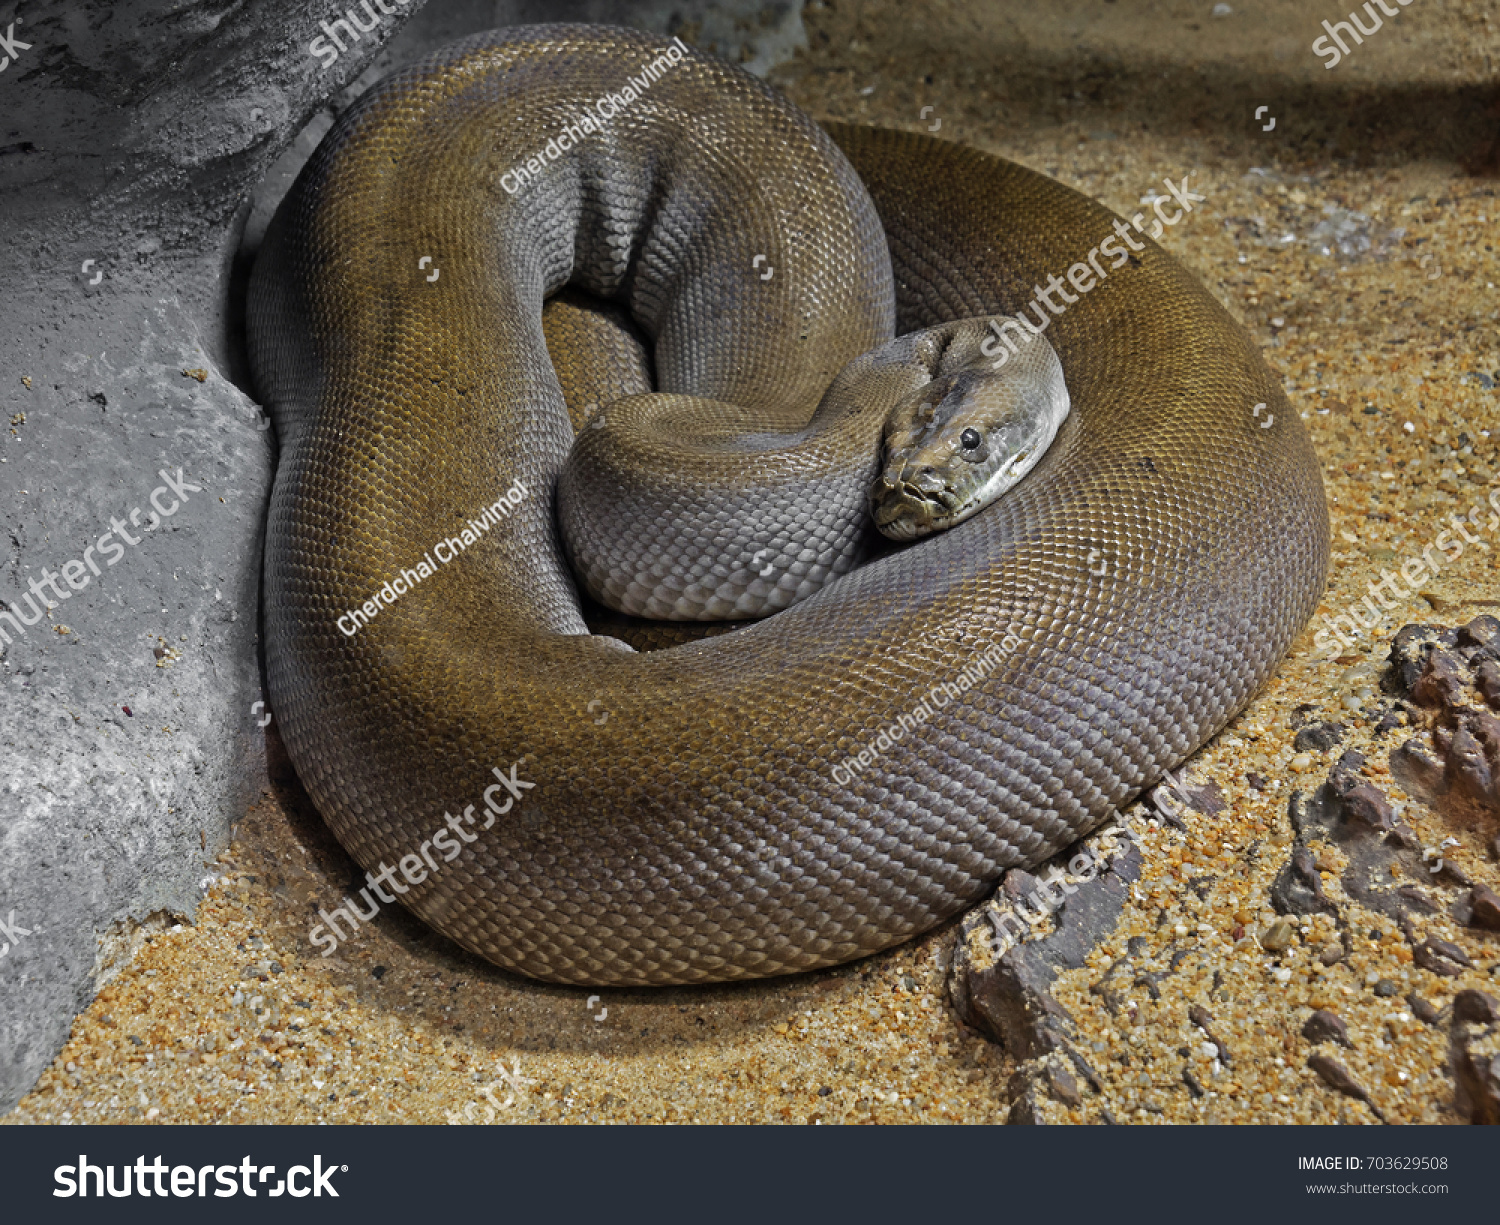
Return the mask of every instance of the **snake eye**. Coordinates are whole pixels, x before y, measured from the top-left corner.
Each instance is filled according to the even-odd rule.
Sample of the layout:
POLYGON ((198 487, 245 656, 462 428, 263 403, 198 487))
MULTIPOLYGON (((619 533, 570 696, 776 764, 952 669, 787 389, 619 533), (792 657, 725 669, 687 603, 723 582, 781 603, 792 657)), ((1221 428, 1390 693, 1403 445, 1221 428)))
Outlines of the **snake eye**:
POLYGON ((980 446, 982 438, 978 431, 972 428, 967 428, 961 433, 959 441, 965 450, 972 450, 980 446))

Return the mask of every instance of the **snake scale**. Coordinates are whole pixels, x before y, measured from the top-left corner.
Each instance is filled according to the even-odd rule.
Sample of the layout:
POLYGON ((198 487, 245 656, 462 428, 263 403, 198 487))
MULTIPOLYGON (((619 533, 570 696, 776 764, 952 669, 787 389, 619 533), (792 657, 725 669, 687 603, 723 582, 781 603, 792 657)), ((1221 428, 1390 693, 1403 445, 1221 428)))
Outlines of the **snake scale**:
POLYGON ((732 633, 639 654, 587 630, 551 503, 574 433, 541 325, 543 301, 568 285, 623 307, 652 341, 660 389, 806 414, 845 364, 892 334, 1016 309, 1110 234, 1115 215, 1078 193, 1023 167, 927 136, 830 124, 825 132, 749 74, 693 51, 655 71, 667 42, 623 29, 553 26, 503 31, 458 43, 372 89, 328 134, 273 220, 249 286, 251 363, 281 446, 267 529, 264 616, 271 703, 299 776, 342 844, 372 873, 415 855, 433 867, 400 900, 433 927, 496 964, 540 979, 588 985, 697 984, 809 970, 869 954, 922 932, 987 893, 1007 866, 1034 865, 1094 827, 1219 731, 1266 680, 1321 598, 1329 554, 1322 480, 1307 434, 1250 338, 1186 269, 1151 242, 1050 322, 1074 408, 1039 465, 1014 491, 964 523, 881 556, 784 611, 732 633), (336 621, 468 523, 475 539, 349 636, 336 621), (553 159, 545 147, 607 94, 614 114, 553 159), (467 835, 452 860, 423 847, 446 822, 467 835), (463 827, 488 788, 498 819, 463 827))

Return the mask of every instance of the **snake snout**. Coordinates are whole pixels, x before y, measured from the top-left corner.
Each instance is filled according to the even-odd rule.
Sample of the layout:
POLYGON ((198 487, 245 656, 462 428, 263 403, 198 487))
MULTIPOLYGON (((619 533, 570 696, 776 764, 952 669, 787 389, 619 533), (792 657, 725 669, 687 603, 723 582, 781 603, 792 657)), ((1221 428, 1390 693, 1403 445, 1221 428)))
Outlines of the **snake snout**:
POLYGON ((878 529, 889 538, 905 540, 918 538, 942 527, 953 507, 954 493, 948 483, 933 467, 896 458, 889 463, 871 489, 870 499, 872 516, 878 529))

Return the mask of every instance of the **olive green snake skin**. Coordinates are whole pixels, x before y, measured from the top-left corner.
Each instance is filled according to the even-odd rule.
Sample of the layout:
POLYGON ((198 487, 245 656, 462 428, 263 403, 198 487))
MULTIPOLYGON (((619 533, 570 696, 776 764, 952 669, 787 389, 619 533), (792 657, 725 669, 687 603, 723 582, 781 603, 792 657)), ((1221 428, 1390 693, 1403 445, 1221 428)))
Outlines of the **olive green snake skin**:
POLYGON ((414 856, 425 877, 400 899, 426 922, 491 962, 539 979, 601 986, 747 979, 832 965, 911 938, 987 894, 1007 866, 1034 865, 1093 828, 1218 732, 1268 678, 1322 596, 1329 529, 1319 469, 1306 433, 1250 338, 1180 264, 1152 243, 1068 307, 1047 331, 1065 370, 1074 409, 1040 464, 1015 490, 965 523, 880 557, 778 615, 725 635, 640 654, 588 633, 560 544, 551 497, 574 433, 541 328, 542 300, 569 283, 623 304, 652 339, 662 388, 807 414, 844 364, 896 331, 1018 309, 1110 234, 1115 215, 1074 191, 1014 164, 926 136, 830 125, 884 226, 814 124, 749 75, 694 52, 670 66, 596 132, 549 160, 546 143, 663 54, 666 41, 621 30, 534 26, 463 42, 374 88, 329 134, 275 218, 250 283, 250 360, 282 446, 266 532, 265 642, 272 708, 301 780, 344 846, 372 873, 414 856), (511 490, 506 512, 351 636, 337 622, 511 490), (430 849, 447 817, 468 836, 451 859, 430 849), (541 171, 512 194, 501 178, 531 158, 541 171), (486 791, 503 816, 463 826, 486 791))

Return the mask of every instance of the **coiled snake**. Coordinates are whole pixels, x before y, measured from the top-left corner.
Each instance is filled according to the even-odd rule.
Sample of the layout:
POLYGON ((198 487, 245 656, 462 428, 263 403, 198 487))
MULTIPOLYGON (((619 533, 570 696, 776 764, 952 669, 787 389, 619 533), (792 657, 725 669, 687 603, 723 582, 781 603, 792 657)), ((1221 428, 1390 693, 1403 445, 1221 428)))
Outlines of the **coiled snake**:
POLYGON ((574 433, 542 325, 543 300, 568 284, 621 305, 651 340, 660 390, 756 406, 802 422, 844 365, 897 332, 1017 310, 1112 233, 1113 213, 1024 167, 922 135, 830 125, 833 140, 776 93, 738 69, 631 31, 553 26, 505 31, 459 44, 375 87, 328 135, 276 216, 251 279, 248 325, 252 364, 281 445, 265 545, 265 640, 273 709, 301 779, 344 846, 371 873, 416 859, 402 902, 462 946, 526 975, 573 984, 667 984, 750 978, 826 966, 893 945, 983 896, 1006 866, 1035 864, 1099 823, 1222 728, 1268 677, 1322 595, 1329 523, 1310 440, 1250 339, 1184 267, 1147 240, 1049 323, 1074 407, 1045 458, 1013 492, 958 526, 886 553, 783 612, 730 634, 640 654, 587 632, 552 501, 574 433), (369 601, 405 572, 400 598, 369 601))

